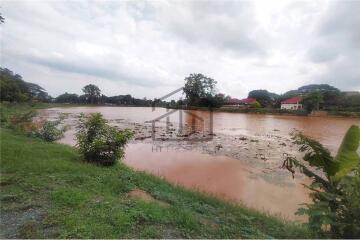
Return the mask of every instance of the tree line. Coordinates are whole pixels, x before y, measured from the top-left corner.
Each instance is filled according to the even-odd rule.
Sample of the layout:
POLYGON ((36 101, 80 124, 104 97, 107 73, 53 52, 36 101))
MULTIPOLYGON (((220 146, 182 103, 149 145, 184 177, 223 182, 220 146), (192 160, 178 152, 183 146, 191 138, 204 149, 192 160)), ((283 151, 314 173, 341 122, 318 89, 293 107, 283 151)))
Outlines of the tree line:
MULTIPOLYGON (((31 101, 64 103, 73 104, 109 104, 124 105, 147 106, 151 106, 152 100, 134 98, 130 94, 113 96, 109 97, 103 94, 98 86, 91 84, 84 86, 82 90, 84 94, 80 95, 66 92, 54 98, 49 95, 44 88, 36 84, 24 81, 21 75, 17 74, 6 68, 0 68, 0 101, 17 102, 26 102, 31 101)), ((166 103, 160 100, 159 105, 162 106, 166 103)))
MULTIPOLYGON (((169 107, 189 106, 215 108, 219 108, 231 98, 231 97, 221 93, 216 89, 217 81, 200 73, 189 74, 184 80, 183 94, 186 96, 184 100, 159 101, 155 99, 155 101, 144 98, 141 99, 133 97, 129 94, 124 95, 108 96, 102 94, 100 88, 93 84, 89 84, 83 87, 83 94, 70 93, 66 92, 54 98, 53 98, 40 86, 36 84, 24 81, 21 76, 6 68, 0 68, 1 77, 0 82, 1 101, 19 102, 30 101, 37 101, 76 104, 103 104, 133 106, 151 106, 156 102, 156 106, 169 107)), ((311 84, 292 90, 280 95, 263 89, 253 90, 249 92, 248 97, 256 99, 256 107, 273 108, 280 108, 281 102, 289 98, 296 96, 301 96, 304 107, 308 112, 321 109, 326 110, 347 111, 360 112, 360 94, 347 94, 334 87, 327 84, 311 84)))

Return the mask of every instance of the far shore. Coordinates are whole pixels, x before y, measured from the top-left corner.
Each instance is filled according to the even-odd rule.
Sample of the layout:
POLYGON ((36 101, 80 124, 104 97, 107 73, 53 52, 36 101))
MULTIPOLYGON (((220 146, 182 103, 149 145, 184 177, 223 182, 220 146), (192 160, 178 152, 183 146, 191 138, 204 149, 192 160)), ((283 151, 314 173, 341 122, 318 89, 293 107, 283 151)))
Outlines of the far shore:
MULTIPOLYGON (((227 107, 229 108, 220 107, 211 109, 215 112, 237 113, 256 114, 278 115, 293 116, 321 117, 331 117, 354 118, 360 118, 360 112, 338 111, 314 111, 313 113, 309 114, 304 111, 294 111, 282 109, 270 108, 249 108, 227 107)), ((103 103, 95 104, 71 103, 50 103, 34 102, 30 104, 42 109, 46 108, 67 107, 151 107, 153 106, 131 105, 101 104, 103 103)), ((181 109, 188 110, 209 111, 209 108, 206 107, 188 106, 186 107, 181 107, 181 109)), ((2 104, 6 104, 23 105, 23 103, 18 103, 2 102, 2 104)), ((169 109, 180 109, 180 107, 174 106, 170 106, 169 109)), ((155 106, 158 107, 167 108, 164 106, 155 106)), ((29 103, 25 103, 28 105, 29 103)))

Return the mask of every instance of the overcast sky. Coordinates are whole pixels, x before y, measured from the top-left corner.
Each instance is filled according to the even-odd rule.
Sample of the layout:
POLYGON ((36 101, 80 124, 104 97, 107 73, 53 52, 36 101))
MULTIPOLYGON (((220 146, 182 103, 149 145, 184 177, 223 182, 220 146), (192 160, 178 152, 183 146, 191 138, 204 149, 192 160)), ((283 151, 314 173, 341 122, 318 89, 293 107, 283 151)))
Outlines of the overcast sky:
POLYGON ((5 23, 1 25, 1 66, 6 67, 23 76, 24 80, 40 84, 53 96, 65 92, 80 93, 83 86, 90 83, 97 84, 105 95, 114 95, 130 93, 134 96, 152 98, 161 96, 183 85, 185 77, 192 73, 202 73, 218 81, 218 90, 234 97, 245 97, 251 89, 266 89, 280 94, 309 83, 327 83, 344 90, 360 90, 360 1, 268 1, 123 1, 2 1, 0 11, 5 19, 5 23))

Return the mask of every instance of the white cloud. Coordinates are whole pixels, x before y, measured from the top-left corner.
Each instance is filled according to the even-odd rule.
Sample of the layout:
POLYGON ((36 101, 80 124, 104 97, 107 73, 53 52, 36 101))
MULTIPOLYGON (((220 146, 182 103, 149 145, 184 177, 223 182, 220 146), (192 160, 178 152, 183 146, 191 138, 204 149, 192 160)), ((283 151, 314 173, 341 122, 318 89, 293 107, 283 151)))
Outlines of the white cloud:
MULTIPOLYGON (((335 45, 330 45, 321 52, 318 48, 331 33, 331 27, 322 27, 337 12, 327 11, 328 1, 304 2, 282 1, 257 1, 253 2, 237 1, 161 1, 3 1, 1 10, 6 22, 1 25, 2 65, 22 75, 25 80, 40 84, 54 96, 66 91, 80 93, 83 85, 94 82, 108 95, 129 93, 135 96, 152 98, 160 96, 183 85, 184 78, 190 73, 200 72, 217 80, 219 90, 236 97, 246 96, 248 91, 258 88, 264 88, 280 93, 316 81, 329 74, 330 60, 338 57, 340 51, 332 51, 335 45), (322 28, 323 34, 317 34, 322 28)), ((344 81, 339 79, 356 77, 355 63, 351 64, 349 57, 336 65, 348 70, 346 75, 336 75, 330 82, 347 89, 354 80, 344 81)), ((337 40, 348 34, 349 27, 354 20, 349 19, 344 24, 332 23, 337 31, 337 40)), ((339 46, 351 49, 351 42, 342 41, 339 46)), ((356 40, 359 35, 354 34, 347 39, 356 40)))

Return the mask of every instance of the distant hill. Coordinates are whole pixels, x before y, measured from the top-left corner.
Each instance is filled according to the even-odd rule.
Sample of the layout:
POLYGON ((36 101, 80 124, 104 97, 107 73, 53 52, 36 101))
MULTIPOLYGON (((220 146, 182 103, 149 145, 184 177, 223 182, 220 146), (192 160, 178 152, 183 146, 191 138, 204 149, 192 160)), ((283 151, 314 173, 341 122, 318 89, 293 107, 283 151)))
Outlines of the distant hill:
POLYGON ((310 84, 298 88, 297 90, 291 90, 287 92, 282 95, 284 97, 289 97, 289 98, 294 96, 303 95, 307 93, 314 92, 329 92, 340 93, 340 90, 328 84, 310 84))

